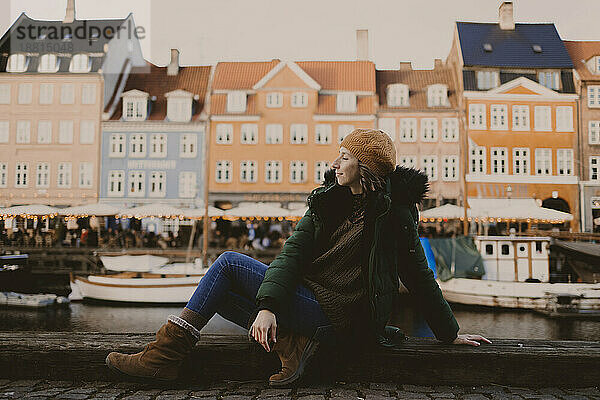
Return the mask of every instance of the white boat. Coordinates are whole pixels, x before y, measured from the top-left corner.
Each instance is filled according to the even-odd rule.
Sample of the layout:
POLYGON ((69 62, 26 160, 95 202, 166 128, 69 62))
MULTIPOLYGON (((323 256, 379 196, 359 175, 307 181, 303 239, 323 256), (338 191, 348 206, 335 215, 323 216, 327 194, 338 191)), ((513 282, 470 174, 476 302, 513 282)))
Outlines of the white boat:
POLYGON ((120 302, 149 303, 159 303, 163 304, 186 303, 193 293, 200 280, 204 275, 206 271, 202 266, 200 258, 193 263, 182 263, 168 264, 156 267, 156 263, 148 263, 145 268, 140 265, 134 266, 134 271, 124 271, 123 266, 119 261, 112 260, 105 262, 106 257, 101 257, 106 269, 113 269, 121 272, 113 274, 90 275, 86 277, 78 276, 71 276, 70 284, 72 291, 69 297, 70 301, 89 299, 120 302))
POLYGON ((52 294, 24 294, 12 292, 0 292, 0 306, 13 307, 34 308, 45 308, 51 306, 68 304, 69 300, 65 297, 52 294))
POLYGON ((548 250, 550 237, 516 237, 494 236, 475 236, 474 241, 482 257, 485 270, 482 279, 460 278, 452 278, 446 281, 437 280, 445 297, 449 302, 461 304, 535 310, 554 316, 600 316, 600 283, 550 283, 550 276, 548 250))

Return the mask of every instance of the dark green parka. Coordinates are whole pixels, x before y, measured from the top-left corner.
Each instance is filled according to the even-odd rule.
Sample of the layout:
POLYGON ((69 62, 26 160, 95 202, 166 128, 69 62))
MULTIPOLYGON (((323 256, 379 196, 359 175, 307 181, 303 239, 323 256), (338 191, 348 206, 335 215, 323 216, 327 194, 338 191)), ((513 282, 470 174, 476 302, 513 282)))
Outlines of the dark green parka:
MULTIPOLYGON (((399 278, 412 295, 437 339, 449 343, 456 338, 459 326, 429 267, 417 231, 419 217, 416 204, 422 201, 428 189, 427 176, 419 170, 397 166, 395 170, 386 177, 386 190, 368 194, 361 254, 367 270, 367 282, 373 328, 375 335, 382 334, 392 310, 394 297, 399 291, 399 278)), ((285 321, 287 310, 308 266, 325 251, 330 235, 352 211, 352 195, 349 188, 336 183, 334 171, 327 171, 324 185, 314 190, 308 198, 308 211, 298 223, 293 233, 287 240, 281 252, 269 266, 256 298, 259 308, 267 308, 274 312, 280 321, 285 321)))

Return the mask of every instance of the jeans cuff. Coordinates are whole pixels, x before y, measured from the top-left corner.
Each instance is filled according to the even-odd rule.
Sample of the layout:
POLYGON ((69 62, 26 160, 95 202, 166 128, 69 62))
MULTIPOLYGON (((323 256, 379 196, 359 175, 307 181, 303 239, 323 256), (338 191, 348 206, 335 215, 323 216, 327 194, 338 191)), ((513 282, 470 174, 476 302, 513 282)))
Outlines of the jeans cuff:
POLYGON ((183 319, 179 317, 174 315, 170 315, 167 320, 175 324, 189 332, 196 340, 200 340, 201 336, 200 331, 183 319))

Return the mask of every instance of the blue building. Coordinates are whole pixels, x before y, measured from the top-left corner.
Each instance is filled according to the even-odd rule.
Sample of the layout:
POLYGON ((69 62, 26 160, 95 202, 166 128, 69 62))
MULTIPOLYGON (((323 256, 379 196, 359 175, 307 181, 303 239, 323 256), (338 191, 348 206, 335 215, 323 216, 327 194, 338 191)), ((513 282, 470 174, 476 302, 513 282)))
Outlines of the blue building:
POLYGON ((125 84, 119 104, 114 111, 102 124, 100 187, 100 202, 129 207, 151 203, 164 203, 179 207, 193 207, 199 204, 202 198, 204 181, 205 136, 207 120, 207 114, 204 109, 207 90, 211 74, 211 66, 197 66, 179 67, 179 50, 171 49, 171 63, 165 67, 159 67, 151 64, 143 69, 132 69, 125 84))

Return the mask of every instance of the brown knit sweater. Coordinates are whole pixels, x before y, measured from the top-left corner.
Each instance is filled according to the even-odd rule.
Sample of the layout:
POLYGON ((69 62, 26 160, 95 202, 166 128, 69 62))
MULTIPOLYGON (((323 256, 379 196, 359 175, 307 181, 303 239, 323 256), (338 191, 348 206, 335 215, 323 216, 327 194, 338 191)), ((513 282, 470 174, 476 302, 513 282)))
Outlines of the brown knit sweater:
POLYGON ((354 335, 363 327, 368 325, 369 312, 364 269, 362 265, 361 254, 361 241, 364 222, 364 210, 365 204, 363 196, 355 195, 354 200, 353 211, 350 217, 343 221, 331 236, 328 248, 324 253, 313 261, 304 280, 304 285, 313 291, 317 300, 337 331, 350 329, 354 335))

